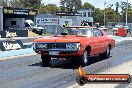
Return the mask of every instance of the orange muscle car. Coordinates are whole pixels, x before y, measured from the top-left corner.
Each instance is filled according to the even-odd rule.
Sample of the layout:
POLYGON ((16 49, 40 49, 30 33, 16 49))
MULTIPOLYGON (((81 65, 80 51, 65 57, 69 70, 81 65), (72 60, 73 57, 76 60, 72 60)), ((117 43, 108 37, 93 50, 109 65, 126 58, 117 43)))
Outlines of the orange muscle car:
POLYGON ((33 41, 33 48, 36 53, 41 54, 41 58, 44 65, 48 65, 51 59, 51 57, 59 58, 63 58, 67 59, 72 58, 79 61, 80 64, 85 66, 88 63, 89 57, 97 55, 104 57, 109 57, 110 55, 110 51, 115 45, 115 40, 112 39, 106 35, 104 31, 97 28, 87 27, 83 26, 83 27, 76 26, 72 26, 72 27, 63 28, 58 30, 58 31, 54 36, 50 36, 42 38, 39 38, 33 41))

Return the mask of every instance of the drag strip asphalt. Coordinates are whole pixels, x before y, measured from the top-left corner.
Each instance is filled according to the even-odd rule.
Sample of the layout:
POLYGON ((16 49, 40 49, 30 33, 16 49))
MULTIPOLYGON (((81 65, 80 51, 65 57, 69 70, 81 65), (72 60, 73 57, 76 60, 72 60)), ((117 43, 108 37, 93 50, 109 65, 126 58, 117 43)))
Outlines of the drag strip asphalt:
MULTIPOLYGON (((76 82, 75 78, 76 70, 79 66, 76 63, 70 62, 60 65, 59 65, 56 67, 43 67, 41 66, 41 62, 40 55, 35 55, 31 56, 28 56, 20 57, 13 59, 4 60, 0 61, 0 88, 64 88, 68 87, 76 82)), ((131 56, 132 50, 132 44, 127 41, 122 43, 121 43, 112 49, 111 56, 109 59, 106 59, 101 61, 99 57, 95 57, 90 59, 89 65, 85 67, 86 71, 89 73, 98 73, 107 70, 107 69, 119 66, 125 62, 127 62, 131 61, 132 55, 131 56)))

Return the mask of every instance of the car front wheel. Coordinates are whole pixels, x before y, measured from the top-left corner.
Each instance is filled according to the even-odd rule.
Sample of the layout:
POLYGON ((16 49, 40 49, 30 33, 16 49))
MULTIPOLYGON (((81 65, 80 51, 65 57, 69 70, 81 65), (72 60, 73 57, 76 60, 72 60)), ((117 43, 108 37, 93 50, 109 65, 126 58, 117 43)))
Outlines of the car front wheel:
POLYGON ((41 54, 42 64, 42 66, 49 66, 49 63, 51 59, 51 57, 45 56, 41 54))
POLYGON ((110 51, 111 53, 110 49, 111 51, 110 46, 108 46, 105 52, 101 54, 100 53, 100 57, 106 59, 110 57, 110 51))
POLYGON ((88 64, 89 54, 88 56, 88 51, 86 49, 81 57, 81 64, 82 66, 86 66, 88 64))

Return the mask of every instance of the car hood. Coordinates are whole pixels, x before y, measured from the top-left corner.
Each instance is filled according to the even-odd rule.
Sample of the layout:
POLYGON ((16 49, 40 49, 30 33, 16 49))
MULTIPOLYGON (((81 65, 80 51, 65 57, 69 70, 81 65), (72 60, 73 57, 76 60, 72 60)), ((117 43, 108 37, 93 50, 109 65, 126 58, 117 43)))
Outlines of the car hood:
POLYGON ((71 36, 67 35, 69 36, 49 36, 41 38, 34 40, 34 42, 49 42, 47 43, 52 42, 79 42, 83 40, 83 39, 87 37, 79 36, 81 37, 75 36, 71 36))

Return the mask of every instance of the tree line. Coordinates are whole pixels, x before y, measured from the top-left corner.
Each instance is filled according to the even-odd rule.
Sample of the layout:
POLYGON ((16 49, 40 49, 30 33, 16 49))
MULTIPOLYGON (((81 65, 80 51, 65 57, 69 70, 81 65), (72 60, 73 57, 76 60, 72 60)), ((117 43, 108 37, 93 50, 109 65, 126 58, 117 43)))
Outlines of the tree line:
MULTIPOLYGON (((97 7, 93 5, 88 2, 85 2, 83 5, 81 0, 60 0, 60 6, 58 6, 54 4, 50 4, 46 5, 43 3, 42 4, 42 0, 1 0, 0 2, 0 6, 8 6, 20 8, 27 8, 38 9, 38 13, 41 14, 55 14, 57 10, 58 11, 64 11, 69 12, 76 11, 80 9, 90 8, 94 10, 93 16, 94 20, 94 22, 98 22, 102 25, 105 25, 103 24, 104 22, 104 12, 105 10, 106 18, 106 23, 111 22, 125 22, 126 12, 127 2, 120 1, 112 4, 108 4, 107 2, 105 9, 101 10, 103 9, 97 8, 97 7)), ((128 5, 128 22, 132 22, 132 6, 129 2, 128 5)))

